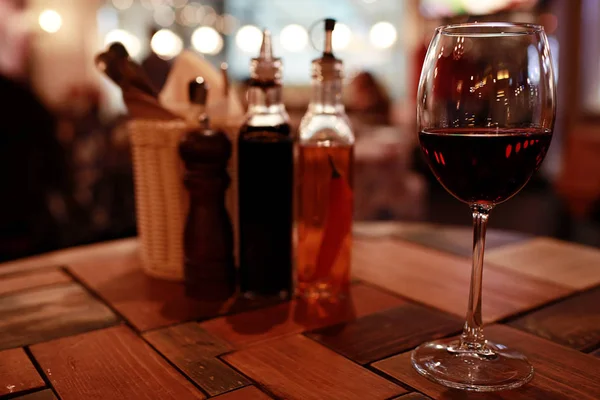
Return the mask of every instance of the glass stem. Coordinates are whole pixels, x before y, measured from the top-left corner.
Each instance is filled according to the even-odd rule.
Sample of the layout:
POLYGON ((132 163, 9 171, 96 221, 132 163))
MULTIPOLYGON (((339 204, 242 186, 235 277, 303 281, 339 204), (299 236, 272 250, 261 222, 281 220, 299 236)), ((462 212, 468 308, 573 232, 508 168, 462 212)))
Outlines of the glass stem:
POLYGON ((484 254, 486 230, 489 213, 493 206, 487 205, 475 204, 471 206, 474 230, 473 243, 473 259, 469 300, 466 321, 461 338, 461 349, 465 350, 486 352, 485 345, 485 340, 482 327, 482 283, 484 254))

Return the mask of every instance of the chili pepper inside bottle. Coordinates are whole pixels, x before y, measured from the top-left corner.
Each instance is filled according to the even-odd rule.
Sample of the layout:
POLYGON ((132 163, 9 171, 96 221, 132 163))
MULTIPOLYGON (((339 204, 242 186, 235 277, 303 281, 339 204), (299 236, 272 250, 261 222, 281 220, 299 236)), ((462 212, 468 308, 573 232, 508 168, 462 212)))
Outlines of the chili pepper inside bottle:
POLYGON ((351 257, 353 204, 352 181, 354 136, 341 99, 343 63, 332 54, 332 35, 336 20, 325 19, 325 48, 322 56, 312 62, 312 99, 300 125, 297 176, 297 224, 298 228, 297 263, 297 293, 307 299, 336 299, 344 296, 349 287, 351 257))
POLYGON ((238 142, 240 255, 240 280, 241 290, 247 297, 277 295, 285 297, 291 293, 292 283, 293 186, 293 142, 288 121, 289 117, 282 102, 281 91, 282 64, 280 59, 273 57, 270 32, 264 31, 262 44, 259 56, 251 61, 251 79, 248 91, 248 109, 245 122, 240 131, 238 142))

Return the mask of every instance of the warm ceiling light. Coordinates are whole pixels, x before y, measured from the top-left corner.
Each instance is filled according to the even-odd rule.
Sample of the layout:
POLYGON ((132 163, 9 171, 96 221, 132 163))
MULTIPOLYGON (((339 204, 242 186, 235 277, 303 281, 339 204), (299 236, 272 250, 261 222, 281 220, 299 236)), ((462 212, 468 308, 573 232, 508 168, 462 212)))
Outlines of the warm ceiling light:
POLYGON ((371 27, 369 34, 369 38, 372 45, 377 48, 381 49, 385 49, 390 47, 396 42, 397 38, 397 33, 396 29, 392 23, 386 22, 378 22, 371 27))
POLYGON ((183 47, 183 42, 180 37, 170 30, 166 29, 161 29, 154 34, 151 40, 150 44, 152 49, 156 54, 162 58, 166 59, 170 59, 178 55, 182 51, 183 47))
POLYGON ((336 23, 334 30, 332 34, 332 45, 334 50, 342 50, 348 47, 351 41, 352 37, 352 33, 350 28, 346 25, 342 23, 336 23))
POLYGON ((223 46, 223 42, 222 38, 216 30, 210 27, 200 27, 193 32, 191 39, 192 44, 195 49, 199 52, 206 54, 216 54, 220 52, 223 46))
POLYGON ((245 25, 239 29, 236 35, 235 40, 238 47, 243 51, 247 53, 256 53, 259 51, 262 41, 262 34, 261 30, 257 27, 252 25, 245 25))
POLYGON ((38 21, 41 28, 45 31, 49 33, 55 33, 61 28, 62 24, 62 17, 57 11, 48 9, 40 13, 38 21))
POLYGON ((305 28, 299 25, 295 24, 290 24, 283 28, 280 33, 280 41, 283 48, 288 51, 293 52, 298 52, 303 50, 306 46, 308 42, 308 34, 305 28))

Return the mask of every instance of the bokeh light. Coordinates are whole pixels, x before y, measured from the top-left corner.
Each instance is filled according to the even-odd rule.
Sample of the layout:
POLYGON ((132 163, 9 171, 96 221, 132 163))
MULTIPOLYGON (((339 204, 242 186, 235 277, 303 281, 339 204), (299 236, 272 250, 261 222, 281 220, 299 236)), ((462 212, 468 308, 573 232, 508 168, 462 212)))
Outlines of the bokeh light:
POLYGON ((397 33, 396 29, 393 24, 383 21, 375 24, 371 27, 369 34, 369 38, 372 45, 377 48, 381 49, 385 49, 390 47, 396 42, 397 38, 397 33))
POLYGON ((262 41, 262 34, 261 30, 257 27, 252 25, 245 25, 239 29, 236 35, 235 40, 238 47, 243 51, 247 53, 256 53, 259 51, 262 41))
POLYGON ((199 52, 206 54, 216 54, 220 52, 223 46, 223 39, 216 30, 210 27, 203 26, 199 28, 194 31, 191 38, 192 46, 199 52))
POLYGON ((112 3, 114 7, 120 10, 125 10, 129 8, 133 5, 133 0, 112 0, 112 3))
POLYGON ((155 8, 154 14, 153 14, 155 22, 160 26, 165 27, 169 27, 174 23, 176 18, 175 13, 171 7, 167 6, 160 6, 155 8))
POLYGON ((294 24, 290 24, 283 28, 280 33, 280 42, 283 48, 288 51, 293 52, 298 52, 303 50, 306 46, 308 42, 308 34, 305 28, 300 25, 294 24))
POLYGON ((41 12, 38 20, 40 27, 45 31, 49 33, 54 33, 61 29, 62 23, 62 17, 57 11, 48 9, 41 12))
POLYGON ((511 0, 461 0, 462 5, 467 12, 472 15, 481 15, 490 14, 499 10, 507 6, 511 3, 511 0))
POLYGON ((342 50, 348 47, 351 41, 352 37, 352 33, 350 28, 346 25, 342 23, 336 23, 332 36, 332 44, 334 50, 342 50))
POLYGON ((188 26, 192 26, 198 23, 197 14, 198 10, 201 6, 195 3, 190 3, 183 8, 180 14, 181 19, 183 24, 188 26))
POLYGON ((150 44, 152 49, 156 54, 162 58, 166 59, 170 59, 178 55, 182 51, 183 47, 183 42, 181 38, 176 34, 170 30, 166 29, 161 29, 153 35, 152 39, 150 44))
POLYGON ((169 4, 176 8, 182 8, 186 6, 187 3, 188 5, 188 0, 168 0, 168 4, 169 4))

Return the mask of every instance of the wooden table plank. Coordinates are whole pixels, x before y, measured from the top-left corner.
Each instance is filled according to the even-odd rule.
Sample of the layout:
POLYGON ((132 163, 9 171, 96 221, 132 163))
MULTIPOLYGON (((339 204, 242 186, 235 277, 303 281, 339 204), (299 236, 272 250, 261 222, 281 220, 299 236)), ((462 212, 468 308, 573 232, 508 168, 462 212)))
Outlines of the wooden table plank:
POLYGON ((282 336, 294 334, 352 320, 379 311, 391 308, 402 304, 404 300, 371 287, 360 284, 352 285, 350 296, 344 301, 337 303, 308 303, 301 300, 297 300, 262 309, 206 321, 200 324, 205 330, 228 341, 234 348, 239 349, 267 340, 282 336))
POLYGON ((534 367, 535 373, 533 380, 528 384, 518 389, 493 393, 481 394, 468 394, 462 391, 447 388, 432 382, 418 374, 411 365, 409 352, 373 364, 374 367, 432 397, 438 399, 474 398, 479 399, 537 399, 544 400, 559 399, 590 400, 600 398, 600 359, 587 355, 504 325, 494 325, 486 328, 486 338, 509 346, 526 354, 534 367))
POLYGON ((252 384, 249 380, 221 361, 218 356, 232 350, 232 347, 220 339, 206 332, 196 323, 185 324, 150 332, 143 335, 145 339, 199 386, 211 396, 216 396, 223 393, 252 384))
POLYGON ((401 237, 406 234, 409 234, 423 230, 430 230, 440 226, 438 225, 419 222, 400 222, 402 223, 386 221, 366 222, 356 221, 353 226, 353 237, 361 239, 379 239, 401 237))
POLYGON ((72 283, 47 287, 3 297, 0 302, 0 349, 22 346, 80 333, 113 325, 119 321, 111 310, 95 299, 78 284, 72 283))
POLYGON ((216 316, 234 312, 238 312, 280 302, 278 298, 264 299, 253 301, 241 299, 235 301, 231 299, 227 301, 204 301, 187 296, 185 292, 185 287, 181 283, 155 279, 146 275, 141 269, 137 248, 131 248, 129 252, 120 252, 111 258, 91 259, 69 265, 68 269, 79 279, 94 291, 129 321, 138 331, 146 331, 193 320, 211 318, 216 316))
POLYGON ((392 400, 432 400, 431 398, 420 393, 414 392, 401 396, 400 396, 392 400))
POLYGON ((26 391, 43 387, 45 384, 32 363, 22 348, 0 351, 0 396, 26 391))
MULTIPOLYGON (((469 258, 473 255, 473 233, 472 228, 466 227, 452 227, 435 225, 409 231, 404 231, 394 237, 423 245, 427 247, 469 258)), ((489 250, 500 247, 521 242, 531 238, 531 235, 491 229, 486 233, 486 250, 489 250)))
POLYGON ((597 349, 589 354, 593 355, 591 356, 599 357, 600 359, 600 348, 598 349, 597 349))
POLYGON ((61 270, 56 268, 46 269, 39 272, 22 274, 10 275, 0 279, 0 296, 10 294, 28 289, 31 289, 55 284, 72 282, 71 277, 61 270))
POLYGON ((85 261, 89 259, 98 259, 108 257, 113 257, 119 254, 125 254, 134 251, 138 248, 138 242, 137 238, 129 238, 89 245, 75 247, 7 262, 0 264, 0 277, 8 276, 12 274, 44 269, 52 267, 61 267, 73 263, 85 261))
POLYGON ((31 351, 62 400, 97 399, 125 400, 136 399, 170 399, 179 400, 204 398, 203 394, 172 367, 146 343, 127 327, 118 326, 31 346, 31 351))
POLYGON ((353 322, 345 323, 317 330, 306 334, 310 338, 347 357, 360 364, 368 364, 374 361, 408 350, 426 341, 460 332, 464 323, 461 319, 435 310, 411 303, 405 303, 398 307, 363 317, 353 322))
MULTIPOLYGON (((355 236, 360 239, 401 239, 439 250, 470 258, 472 254, 473 231, 471 227, 440 225, 436 224, 396 222, 360 222, 355 224, 353 231, 355 236)), ((488 229, 486 237, 486 250, 524 241, 531 238, 529 234, 492 229, 488 229)))
POLYGON ((600 283, 600 250, 590 247, 548 238, 537 238, 515 245, 511 245, 489 251, 486 255, 486 260, 504 268, 546 281, 553 282, 579 290, 592 287, 600 283))
POLYGON ((214 400, 272 400, 272 398, 254 386, 249 386, 244 388, 240 389, 215 397, 214 400))
MULTIPOLYGON (((384 239, 376 241, 364 240, 356 240, 353 256, 353 273, 355 277, 375 284, 409 298, 461 317, 465 315, 470 281, 471 267, 468 259, 426 248, 412 243, 397 240, 384 239)), ((485 322, 492 322, 516 313, 527 310, 571 293, 573 289, 501 268, 486 262, 484 272, 483 317, 485 322)))
POLYGON ((588 351, 600 345, 600 287, 579 294, 526 315, 510 323, 511 326, 527 331, 536 335, 582 351, 588 351))
POLYGON ((47 389, 25 395, 17 397, 13 400, 58 400, 56 396, 54 394, 51 389, 47 389))
POLYGON ((361 367, 338 354, 301 335, 294 335, 275 340, 224 356, 225 360, 265 387, 276 396, 291 400, 297 399, 306 400, 351 400, 386 399, 405 392, 402 388, 361 367))

